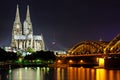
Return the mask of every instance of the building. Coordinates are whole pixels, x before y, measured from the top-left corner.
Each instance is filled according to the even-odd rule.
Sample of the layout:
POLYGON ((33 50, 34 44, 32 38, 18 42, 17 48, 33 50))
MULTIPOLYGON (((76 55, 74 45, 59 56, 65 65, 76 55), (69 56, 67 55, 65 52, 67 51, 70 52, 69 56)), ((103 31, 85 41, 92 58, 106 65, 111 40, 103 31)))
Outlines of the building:
POLYGON ((30 17, 29 6, 27 6, 27 11, 26 18, 22 26, 22 24, 21 24, 19 12, 19 7, 17 4, 17 7, 15 19, 13 26, 12 34, 12 38, 11 47, 16 49, 23 50, 27 50, 29 48, 34 49, 36 51, 44 50, 45 48, 45 46, 42 34, 38 35, 33 35, 32 23, 30 17))

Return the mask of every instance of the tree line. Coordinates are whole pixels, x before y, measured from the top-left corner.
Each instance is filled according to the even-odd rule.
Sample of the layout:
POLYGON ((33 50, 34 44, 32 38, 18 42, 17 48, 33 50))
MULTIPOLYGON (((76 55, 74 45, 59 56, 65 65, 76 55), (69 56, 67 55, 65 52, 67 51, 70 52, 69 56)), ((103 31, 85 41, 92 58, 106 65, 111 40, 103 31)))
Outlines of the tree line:
MULTIPOLYGON (((50 60, 55 60, 56 58, 56 56, 55 56, 53 51, 38 51, 36 52, 35 52, 29 55, 27 55, 24 57, 22 56, 24 59, 25 60, 36 60, 38 59, 43 60, 47 60, 45 61, 50 60)), ((21 56, 16 53, 12 52, 7 52, 3 49, 0 48, 0 61, 7 61, 11 60, 15 61, 19 59, 21 56)))

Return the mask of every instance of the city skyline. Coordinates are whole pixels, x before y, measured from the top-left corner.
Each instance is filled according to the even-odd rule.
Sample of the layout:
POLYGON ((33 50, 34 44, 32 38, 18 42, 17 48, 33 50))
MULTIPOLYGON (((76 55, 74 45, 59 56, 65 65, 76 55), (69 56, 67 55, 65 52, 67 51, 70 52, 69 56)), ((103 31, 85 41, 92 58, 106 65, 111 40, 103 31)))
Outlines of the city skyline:
MULTIPOLYGON (((31 19, 33 26, 33 30, 35 33, 36 34, 40 34, 42 33, 44 37, 46 48, 51 49, 53 49, 54 48, 52 44, 53 41, 57 42, 56 43, 56 49, 66 49, 70 48, 77 43, 84 40, 98 40, 101 38, 105 41, 109 41, 113 39, 118 33, 119 35, 120 23, 120 2, 114 2, 116 1, 110 2, 105 1, 95 2, 84 2, 68 0, 64 1, 65 0, 57 1, 53 1, 55 0, 49 1, 50 0, 42 1, 38 1, 28 0, 30 1, 24 0, 18 0, 6 1, 2 0, 2 1, 0 4, 0 12, 1 10, 0 17, 0 29, 1 27, 0 36, 0 46, 10 46, 11 40, 11 36, 13 25, 14 20, 16 11, 16 5, 18 4, 20 8, 20 14, 25 14, 26 12, 26 5, 30 5, 30 11, 31 19)), ((26 15, 21 15, 21 23, 24 20, 26 15)))

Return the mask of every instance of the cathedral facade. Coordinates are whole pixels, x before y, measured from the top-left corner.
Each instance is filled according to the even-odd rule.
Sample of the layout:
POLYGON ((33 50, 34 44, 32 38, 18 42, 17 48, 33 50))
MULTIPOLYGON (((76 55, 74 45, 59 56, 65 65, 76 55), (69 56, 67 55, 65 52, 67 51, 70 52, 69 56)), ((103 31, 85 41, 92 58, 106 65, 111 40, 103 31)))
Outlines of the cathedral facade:
POLYGON ((13 26, 12 34, 12 38, 11 47, 14 48, 21 50, 28 50, 26 49, 31 48, 36 51, 45 50, 45 46, 42 34, 38 35, 33 35, 32 23, 30 17, 29 6, 27 6, 27 9, 26 18, 23 24, 21 24, 19 12, 19 8, 17 4, 17 7, 15 19, 13 26))

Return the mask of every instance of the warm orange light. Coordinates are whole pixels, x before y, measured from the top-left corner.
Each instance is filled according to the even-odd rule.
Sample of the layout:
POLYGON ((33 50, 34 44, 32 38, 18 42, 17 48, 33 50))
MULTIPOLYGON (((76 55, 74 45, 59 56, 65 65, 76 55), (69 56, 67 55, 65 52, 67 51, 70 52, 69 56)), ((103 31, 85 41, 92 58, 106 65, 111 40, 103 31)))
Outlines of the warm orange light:
POLYGON ((72 63, 74 61, 70 60, 69 59, 69 63, 72 63))
POLYGON ((59 63, 61 63, 61 60, 56 61, 59 63))
POLYGON ((104 58, 99 58, 99 67, 104 67, 104 58))
POLYGON ((81 60, 80 59, 80 63, 83 63, 85 61, 81 60))

